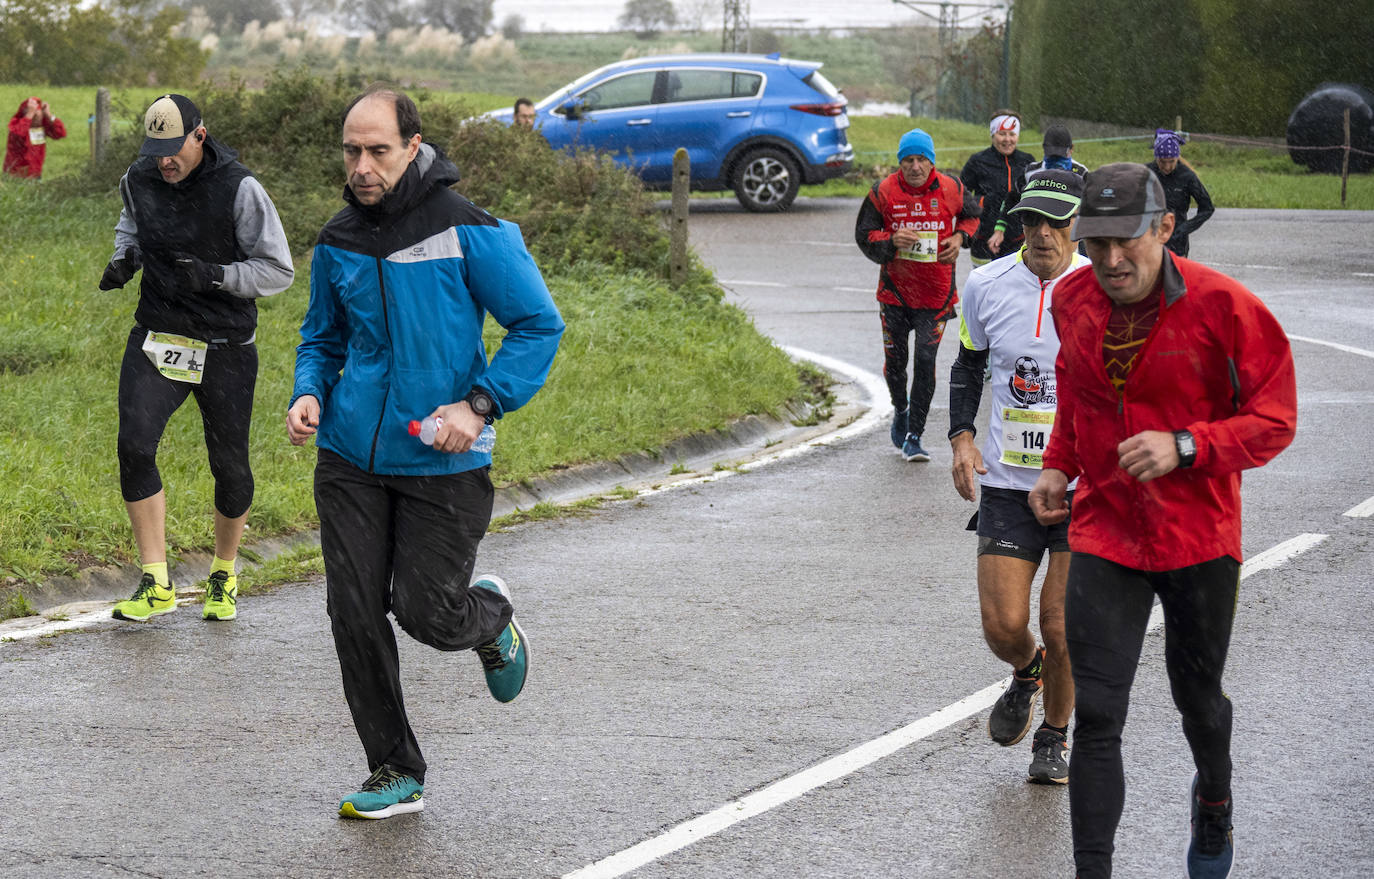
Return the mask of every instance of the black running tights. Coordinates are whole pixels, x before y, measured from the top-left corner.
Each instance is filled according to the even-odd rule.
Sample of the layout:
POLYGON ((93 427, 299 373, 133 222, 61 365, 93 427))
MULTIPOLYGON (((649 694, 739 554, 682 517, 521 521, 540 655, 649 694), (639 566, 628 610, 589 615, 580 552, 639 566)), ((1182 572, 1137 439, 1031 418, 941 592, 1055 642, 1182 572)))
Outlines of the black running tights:
POLYGON ((940 309, 915 309, 881 302, 880 307, 885 360, 883 373, 895 409, 908 408, 908 432, 920 436, 924 430, 936 383, 936 359, 945 324, 937 319, 940 309), (908 405, 907 364, 909 355, 914 357, 908 405), (908 336, 914 336, 914 345, 909 347, 908 336))
POLYGON ((201 414, 210 468, 215 480, 215 508, 228 519, 242 516, 250 507, 255 487, 249 461, 249 433, 258 363, 255 344, 216 347, 207 352, 204 374, 200 385, 165 378, 141 350, 148 331, 136 326, 129 335, 121 366, 118 396, 119 421, 117 447, 122 496, 129 503, 155 496, 163 487, 156 463, 157 449, 170 417, 190 395, 194 395, 201 414))
POLYGON ((1229 557, 1166 572, 1147 572, 1127 568, 1095 556, 1073 552, 1068 575, 1065 621, 1076 696, 1074 733, 1069 787, 1074 855, 1079 879, 1110 878, 1114 838, 1123 808, 1125 790, 1121 746, 1130 693, 1154 599, 1158 595, 1164 614, 1166 667, 1172 694, 1198 773, 1200 796, 1217 801, 1230 796, 1231 770, 1230 747, 1232 707, 1220 684, 1228 648, 1238 590, 1239 562, 1229 557))

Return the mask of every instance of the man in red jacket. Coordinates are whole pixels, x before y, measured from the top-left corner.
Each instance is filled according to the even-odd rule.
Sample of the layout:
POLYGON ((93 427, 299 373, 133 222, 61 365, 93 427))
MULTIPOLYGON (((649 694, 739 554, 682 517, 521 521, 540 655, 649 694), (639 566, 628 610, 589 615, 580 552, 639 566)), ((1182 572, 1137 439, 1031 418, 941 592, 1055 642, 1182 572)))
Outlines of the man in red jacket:
POLYGON ((936 171, 933 138, 921 129, 913 129, 901 137, 898 148, 899 170, 875 184, 861 206, 856 222, 855 239, 865 256, 881 266, 877 294, 880 307, 885 356, 884 374, 894 408, 890 439, 908 461, 930 461, 929 453, 920 444, 935 386, 936 355, 946 321, 954 316, 954 305, 958 300, 954 279, 959 248, 967 246, 977 228, 980 211, 977 198, 956 178, 936 171), (915 335, 909 404, 907 385, 908 336, 915 335))
POLYGON ((1166 250, 1174 225, 1160 181, 1143 165, 1119 162, 1089 173, 1073 238, 1083 240, 1093 270, 1081 269, 1058 283, 1052 308, 1061 347, 1057 360, 1058 415, 1029 504, 1043 525, 1061 521, 1069 514, 1063 496, 1069 479, 1078 478, 1068 539, 1072 552, 1068 577, 1065 622, 1076 695, 1075 753, 1069 772, 1074 855, 1079 879, 1110 876, 1114 836, 1124 803, 1121 737, 1132 683, 1155 596, 1164 610, 1166 671, 1197 770, 1192 787, 1192 831, 1186 864, 1191 879, 1228 877, 1233 859, 1231 828, 1231 704, 1220 686, 1238 594, 1241 557, 1240 471, 1265 464, 1291 442, 1296 425, 1296 385, 1287 335, 1261 301, 1237 281, 1166 250))
POLYGON ((31 96, 21 103, 18 110, 9 121, 7 147, 3 165, 4 172, 20 177, 40 178, 48 139, 59 139, 66 136, 66 126, 53 114, 47 102, 31 96))

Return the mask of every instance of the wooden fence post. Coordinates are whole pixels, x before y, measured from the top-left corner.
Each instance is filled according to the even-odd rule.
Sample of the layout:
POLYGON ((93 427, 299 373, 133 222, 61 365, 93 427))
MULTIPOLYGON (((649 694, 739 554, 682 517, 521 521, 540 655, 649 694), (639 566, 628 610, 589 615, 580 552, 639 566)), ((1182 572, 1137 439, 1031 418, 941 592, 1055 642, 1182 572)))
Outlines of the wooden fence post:
POLYGON ((1344 147, 1342 165, 1341 200, 1342 208, 1346 205, 1348 170, 1351 145, 1350 110, 1347 106, 1343 113, 1344 135, 1344 147))
POLYGON ((669 278, 670 284, 674 287, 680 286, 686 278, 688 265, 688 220, 690 169, 690 161, 687 151, 683 148, 678 148, 674 154, 673 165, 670 236, 670 255, 669 278))
POLYGON ((108 89, 103 86, 97 89, 95 112, 91 129, 91 155, 93 164, 98 164, 103 160, 110 138, 111 129, 110 110, 110 95, 108 89))

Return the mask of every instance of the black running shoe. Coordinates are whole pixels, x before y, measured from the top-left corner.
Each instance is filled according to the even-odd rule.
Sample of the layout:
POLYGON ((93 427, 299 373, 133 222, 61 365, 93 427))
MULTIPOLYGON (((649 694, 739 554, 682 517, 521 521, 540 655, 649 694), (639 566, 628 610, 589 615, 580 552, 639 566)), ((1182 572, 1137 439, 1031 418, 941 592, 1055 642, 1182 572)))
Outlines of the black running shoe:
POLYGON ((1232 805, 1229 797, 1223 804, 1217 805, 1204 804, 1197 795, 1197 778, 1195 774, 1190 790, 1191 810, 1191 836, 1186 858, 1187 876, 1191 879, 1226 879, 1230 876, 1234 861, 1234 845, 1232 829, 1232 805))
POLYGON ((1011 683, 994 705, 988 721, 988 732, 993 741, 1006 747, 1019 743, 1029 731, 1032 725, 1034 704, 1041 694, 1043 687, 1040 677, 1027 679, 1013 675, 1011 683))
POLYGON ((1028 782, 1040 784, 1057 784, 1066 785, 1068 781, 1068 772, 1066 736, 1054 730, 1041 727, 1035 733, 1033 739, 1033 757, 1028 770, 1028 782))

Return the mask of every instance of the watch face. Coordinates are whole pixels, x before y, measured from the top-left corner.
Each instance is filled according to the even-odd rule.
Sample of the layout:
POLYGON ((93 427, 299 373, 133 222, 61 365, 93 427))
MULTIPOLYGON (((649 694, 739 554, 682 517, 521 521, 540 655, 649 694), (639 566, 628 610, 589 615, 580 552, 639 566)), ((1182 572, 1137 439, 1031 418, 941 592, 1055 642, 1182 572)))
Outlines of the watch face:
POLYGON ((487 394, 480 392, 474 392, 469 395, 468 401, 474 413, 484 416, 491 413, 493 406, 493 401, 487 394))

